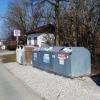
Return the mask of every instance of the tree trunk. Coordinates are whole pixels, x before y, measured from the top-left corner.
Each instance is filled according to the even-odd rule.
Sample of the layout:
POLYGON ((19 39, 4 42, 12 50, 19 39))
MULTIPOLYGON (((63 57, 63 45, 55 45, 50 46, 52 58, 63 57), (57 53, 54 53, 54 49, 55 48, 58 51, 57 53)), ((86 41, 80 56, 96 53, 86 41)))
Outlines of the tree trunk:
POLYGON ((59 46, 60 44, 60 24, 59 20, 60 22, 59 17, 60 11, 59 0, 56 0, 55 11, 55 15, 56 23, 55 21, 56 25, 56 31, 55 29, 56 33, 56 45, 59 46))

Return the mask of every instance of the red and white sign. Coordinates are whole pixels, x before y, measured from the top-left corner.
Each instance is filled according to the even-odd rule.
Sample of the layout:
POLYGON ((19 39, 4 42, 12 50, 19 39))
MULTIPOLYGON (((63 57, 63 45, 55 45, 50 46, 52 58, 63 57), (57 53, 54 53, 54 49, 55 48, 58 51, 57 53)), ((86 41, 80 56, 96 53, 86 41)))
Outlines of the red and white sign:
POLYGON ((66 59, 66 55, 62 53, 60 54, 58 54, 58 58, 61 59, 66 59))
POLYGON ((20 36, 21 31, 19 29, 15 29, 17 30, 14 30, 14 36, 20 36))

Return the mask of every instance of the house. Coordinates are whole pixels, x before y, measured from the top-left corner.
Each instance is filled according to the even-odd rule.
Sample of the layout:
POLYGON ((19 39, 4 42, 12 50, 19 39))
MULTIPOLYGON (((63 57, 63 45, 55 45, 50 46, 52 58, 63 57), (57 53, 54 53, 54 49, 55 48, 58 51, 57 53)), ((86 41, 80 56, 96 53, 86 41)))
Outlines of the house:
POLYGON ((37 33, 33 34, 29 34, 27 37, 27 45, 39 46, 40 47, 44 45, 54 45, 54 42, 55 38, 53 34, 49 33, 49 34, 44 33, 40 34, 42 33, 37 33))
POLYGON ((31 31, 27 33, 27 45, 39 46, 40 47, 44 45, 54 45, 55 40, 55 36, 54 35, 55 29, 53 25, 49 24, 47 25, 45 25, 38 28, 34 29, 31 31))
POLYGON ((31 34, 27 35, 27 45, 38 45, 37 40, 37 38, 41 35, 38 33, 34 33, 36 34, 31 34))

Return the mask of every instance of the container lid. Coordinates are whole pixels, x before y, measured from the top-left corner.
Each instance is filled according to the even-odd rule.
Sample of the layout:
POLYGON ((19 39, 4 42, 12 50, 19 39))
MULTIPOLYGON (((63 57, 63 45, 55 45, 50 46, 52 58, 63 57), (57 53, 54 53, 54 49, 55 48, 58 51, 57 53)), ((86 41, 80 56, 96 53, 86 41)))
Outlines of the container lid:
POLYGON ((63 48, 64 47, 56 46, 54 47, 53 47, 52 51, 54 52, 58 52, 62 50, 63 48))
POLYGON ((38 49, 41 51, 47 51, 49 48, 49 46, 42 46, 38 49))
POLYGON ((62 51, 67 53, 71 53, 72 52, 72 48, 70 47, 64 47, 62 51))

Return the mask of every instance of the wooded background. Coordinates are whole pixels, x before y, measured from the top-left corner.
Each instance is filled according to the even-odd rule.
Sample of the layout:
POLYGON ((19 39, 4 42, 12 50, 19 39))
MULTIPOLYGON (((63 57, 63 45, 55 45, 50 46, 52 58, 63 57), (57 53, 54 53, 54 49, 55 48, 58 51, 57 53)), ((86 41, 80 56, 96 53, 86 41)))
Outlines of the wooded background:
POLYGON ((5 31, 12 35, 14 29, 20 29, 22 38, 21 39, 25 40, 26 32, 38 27, 41 26, 45 25, 50 24, 54 25, 55 29, 55 34, 54 32, 56 39, 55 43, 56 45, 73 46, 83 46, 89 49, 91 53, 91 54, 93 58, 98 51, 100 56, 100 1, 98 0, 12 0, 9 4, 8 9, 5 16, 5 27, 6 25, 5 31))

